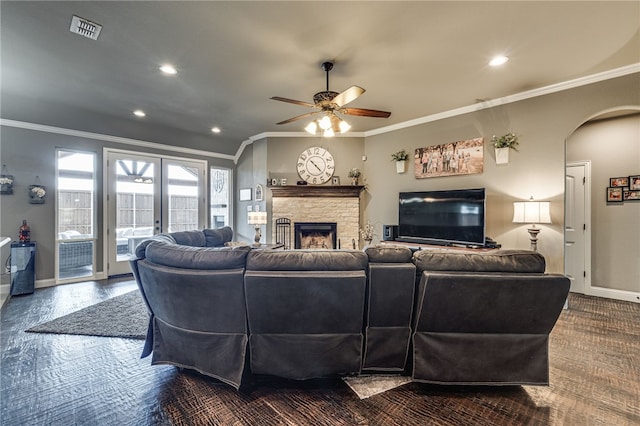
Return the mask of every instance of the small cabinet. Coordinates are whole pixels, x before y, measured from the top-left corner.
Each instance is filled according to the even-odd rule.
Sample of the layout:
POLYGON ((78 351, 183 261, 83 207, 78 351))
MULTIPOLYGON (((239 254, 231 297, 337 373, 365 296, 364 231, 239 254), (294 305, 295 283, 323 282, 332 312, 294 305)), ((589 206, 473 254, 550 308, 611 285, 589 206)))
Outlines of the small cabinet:
POLYGON ((11 284, 10 295, 15 295, 30 294, 34 292, 35 286, 35 272, 36 250, 36 242, 16 243, 11 243, 11 284))

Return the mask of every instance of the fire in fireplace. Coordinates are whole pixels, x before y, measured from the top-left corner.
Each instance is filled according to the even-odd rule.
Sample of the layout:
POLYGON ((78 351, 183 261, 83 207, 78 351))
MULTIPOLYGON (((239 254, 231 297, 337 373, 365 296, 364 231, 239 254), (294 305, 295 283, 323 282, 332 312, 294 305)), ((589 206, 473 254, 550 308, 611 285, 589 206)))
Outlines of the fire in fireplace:
POLYGON ((294 226, 295 244, 294 248, 311 249, 337 249, 337 224, 334 222, 296 222, 294 226))

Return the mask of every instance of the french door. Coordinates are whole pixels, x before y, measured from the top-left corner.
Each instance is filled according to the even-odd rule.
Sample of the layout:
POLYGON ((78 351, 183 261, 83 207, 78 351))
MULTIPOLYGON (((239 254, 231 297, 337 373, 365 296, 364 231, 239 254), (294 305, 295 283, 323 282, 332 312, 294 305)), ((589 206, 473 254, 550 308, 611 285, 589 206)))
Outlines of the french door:
POLYGON ((161 232, 172 232, 204 228, 206 222, 205 161, 161 157, 122 151, 108 150, 105 156, 107 160, 106 201, 107 209, 106 230, 107 276, 131 273, 128 261, 130 256, 135 253, 135 248, 141 241, 161 232))

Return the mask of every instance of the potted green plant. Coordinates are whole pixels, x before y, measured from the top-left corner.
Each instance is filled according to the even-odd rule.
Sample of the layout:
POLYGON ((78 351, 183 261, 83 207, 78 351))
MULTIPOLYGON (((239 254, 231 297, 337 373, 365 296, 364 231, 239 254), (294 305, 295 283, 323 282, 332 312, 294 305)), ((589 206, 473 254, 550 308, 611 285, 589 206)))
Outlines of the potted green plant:
POLYGON ((356 185, 358 184, 358 180, 361 174, 360 170, 357 168, 352 168, 348 173, 348 177, 350 177, 352 182, 352 185, 356 185))
POLYGON ((499 137, 493 136, 491 142, 495 149, 496 159, 496 164, 504 164, 508 163, 509 159, 509 148, 517 151, 518 141, 518 137, 514 132, 509 132, 499 137))
POLYGON ((404 173, 406 169, 406 161, 408 160, 409 156, 410 155, 406 152, 407 151, 403 149, 399 151, 391 154, 391 159, 396 162, 396 167, 397 173, 404 173))

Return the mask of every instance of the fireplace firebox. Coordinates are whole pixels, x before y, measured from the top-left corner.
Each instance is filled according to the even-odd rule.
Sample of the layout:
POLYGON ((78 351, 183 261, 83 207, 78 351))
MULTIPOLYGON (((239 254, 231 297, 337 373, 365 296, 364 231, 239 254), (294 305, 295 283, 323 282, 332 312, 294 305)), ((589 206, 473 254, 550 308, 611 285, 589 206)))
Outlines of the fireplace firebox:
POLYGON ((294 224, 295 246, 296 249, 337 249, 337 224, 334 222, 297 222, 294 224))

